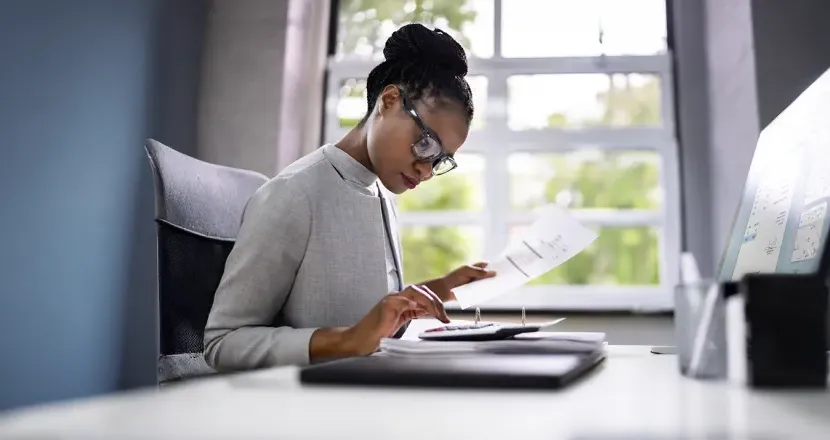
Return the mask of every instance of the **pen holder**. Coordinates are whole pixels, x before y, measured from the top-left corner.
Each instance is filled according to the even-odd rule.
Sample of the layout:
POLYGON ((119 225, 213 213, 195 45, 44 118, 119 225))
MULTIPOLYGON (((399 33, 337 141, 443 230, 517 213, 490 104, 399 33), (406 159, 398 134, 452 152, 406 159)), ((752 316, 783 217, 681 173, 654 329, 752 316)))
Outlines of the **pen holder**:
POLYGON ((703 379, 725 379, 727 375, 727 353, 726 346, 724 298, 735 290, 735 286, 730 283, 720 284, 713 280, 703 280, 698 282, 678 285, 675 289, 675 309, 674 316, 675 334, 679 367, 684 376, 703 379))

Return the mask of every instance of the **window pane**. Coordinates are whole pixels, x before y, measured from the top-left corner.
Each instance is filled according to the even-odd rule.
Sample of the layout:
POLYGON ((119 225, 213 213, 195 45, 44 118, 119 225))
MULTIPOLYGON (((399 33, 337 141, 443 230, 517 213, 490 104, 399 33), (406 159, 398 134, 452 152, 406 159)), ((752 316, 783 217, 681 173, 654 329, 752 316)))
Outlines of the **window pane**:
MULTIPOLYGON (((366 78, 357 79, 351 78, 341 82, 338 94, 337 113, 340 128, 350 128, 355 127, 365 114, 367 110, 366 78)), ((475 110, 475 116, 472 125, 472 130, 483 128, 486 118, 487 94, 488 82, 485 76, 467 76, 467 80, 471 88, 475 110)))
POLYGON ((480 57, 491 57, 493 53, 494 33, 494 19, 493 0, 344 0, 340 2, 339 19, 338 54, 363 56, 381 60, 384 43, 392 33, 403 25, 412 22, 421 23, 430 28, 439 28, 450 34, 465 48, 469 55, 480 57))
POLYGON ((456 169, 446 174, 434 177, 430 180, 421 184, 413 190, 408 191, 397 197, 397 205, 400 212, 456 210, 467 211, 480 211, 484 203, 483 183, 485 160, 481 155, 458 154, 455 158, 458 165, 456 169))
POLYGON ((474 116, 471 127, 472 130, 476 130, 485 126, 486 117, 488 82, 487 78, 483 76, 467 76, 467 80, 470 86, 473 98, 474 112, 474 116))
POLYGON ((481 228, 473 226, 455 227, 440 227, 406 226, 401 228, 404 272, 404 280, 406 284, 421 282, 445 275, 450 271, 462 265, 471 263, 480 258, 482 250, 482 233, 481 228))
POLYGON ((502 8, 502 56, 509 57, 581 56, 613 55, 650 55, 664 52, 666 48, 666 19, 665 0, 504 0, 502 8))
MULTIPOLYGON (((659 231, 649 227, 603 227, 594 229, 599 235, 596 241, 583 251, 562 265, 531 281, 529 285, 551 284, 568 285, 587 285, 591 284, 622 285, 659 285, 659 231)), ((517 240, 526 226, 518 226, 511 229, 511 240, 517 240)))
POLYGON ((585 149, 562 153, 546 153, 542 154, 516 153, 510 155, 508 161, 510 185, 511 208, 518 210, 531 210, 550 203, 554 203, 573 209, 658 209, 662 206, 663 193, 660 182, 660 155, 652 151, 608 151, 585 149))
POLYGON ((367 111, 366 83, 366 79, 349 79, 342 82, 339 92, 337 106, 337 114, 340 128, 351 128, 357 125, 367 111))
POLYGON ((513 130, 526 130, 550 128, 582 128, 602 126, 650 126, 659 125, 661 121, 660 90, 659 78, 653 75, 629 74, 542 74, 538 75, 519 75, 508 78, 508 127, 513 130))

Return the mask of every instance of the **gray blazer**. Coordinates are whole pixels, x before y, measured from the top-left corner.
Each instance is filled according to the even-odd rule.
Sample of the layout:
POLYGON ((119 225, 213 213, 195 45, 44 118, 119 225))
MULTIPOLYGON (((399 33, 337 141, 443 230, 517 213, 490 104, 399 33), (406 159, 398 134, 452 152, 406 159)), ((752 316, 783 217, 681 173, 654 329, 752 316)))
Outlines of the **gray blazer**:
POLYGON ((376 176, 336 146, 327 145, 292 164, 258 190, 247 205, 236 243, 229 257, 206 325, 204 341, 206 362, 218 370, 246 369, 280 365, 305 365, 309 363, 309 340, 316 328, 354 325, 388 292, 385 250, 387 236, 392 238, 392 247, 400 285, 401 263, 397 216, 390 194, 377 180, 376 176))

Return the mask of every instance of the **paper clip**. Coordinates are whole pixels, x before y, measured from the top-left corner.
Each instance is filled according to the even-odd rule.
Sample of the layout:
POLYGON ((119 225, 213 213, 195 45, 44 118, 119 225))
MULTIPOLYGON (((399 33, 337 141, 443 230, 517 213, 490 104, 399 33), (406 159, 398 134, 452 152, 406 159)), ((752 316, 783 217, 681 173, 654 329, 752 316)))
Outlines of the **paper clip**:
POLYGON ((481 319, 480 310, 479 308, 476 308, 474 320, 474 322, 476 326, 479 325, 480 319, 481 319))
POLYGON ((522 307, 521 316, 521 323, 523 327, 526 325, 526 312, 524 307, 522 307))

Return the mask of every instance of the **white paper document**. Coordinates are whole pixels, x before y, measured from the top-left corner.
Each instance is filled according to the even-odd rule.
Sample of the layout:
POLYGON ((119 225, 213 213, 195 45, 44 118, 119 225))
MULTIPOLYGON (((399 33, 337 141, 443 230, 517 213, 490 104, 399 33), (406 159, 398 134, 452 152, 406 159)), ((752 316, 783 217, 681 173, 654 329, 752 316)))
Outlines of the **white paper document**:
POLYGON ((380 343, 380 353, 387 356, 412 357, 447 356, 490 354, 559 354, 587 353, 600 349, 606 345, 606 334, 599 332, 537 332, 517 335, 514 339, 487 341, 430 341, 383 338, 380 343))
POLYGON ((542 209, 538 218, 524 235, 512 243, 508 247, 495 261, 491 262, 488 268, 497 272, 495 277, 481 280, 453 289, 457 302, 462 309, 487 301, 509 292, 542 275, 565 262, 583 250, 597 238, 597 234, 581 224, 564 209, 555 205, 551 205, 542 209))

